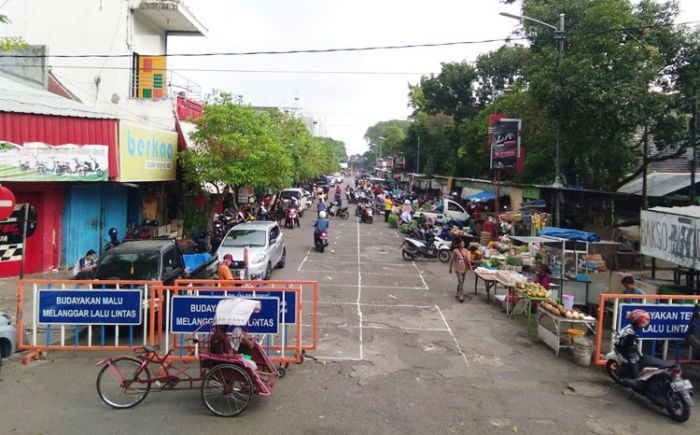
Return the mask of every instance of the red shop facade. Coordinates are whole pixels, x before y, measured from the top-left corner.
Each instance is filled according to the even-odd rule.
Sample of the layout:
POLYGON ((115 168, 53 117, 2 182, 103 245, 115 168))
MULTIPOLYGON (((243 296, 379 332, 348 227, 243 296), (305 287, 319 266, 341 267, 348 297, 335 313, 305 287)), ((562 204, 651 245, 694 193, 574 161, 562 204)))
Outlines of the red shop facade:
MULTIPOLYGON (((117 121, 113 119, 99 119, 63 116, 45 115, 30 113, 0 112, 0 142, 8 142, 20 145, 35 142, 53 146, 69 144, 80 145, 102 144, 108 146, 108 174, 110 181, 118 176, 117 150, 117 121)), ((37 214, 37 226, 33 235, 27 239, 25 273, 46 272, 61 265, 62 222, 64 209, 64 195, 66 183, 60 182, 24 181, 21 176, 0 177, 0 183, 14 192, 18 204, 28 203, 35 207, 37 214)), ((0 277, 19 275, 20 261, 0 262, 0 277)))

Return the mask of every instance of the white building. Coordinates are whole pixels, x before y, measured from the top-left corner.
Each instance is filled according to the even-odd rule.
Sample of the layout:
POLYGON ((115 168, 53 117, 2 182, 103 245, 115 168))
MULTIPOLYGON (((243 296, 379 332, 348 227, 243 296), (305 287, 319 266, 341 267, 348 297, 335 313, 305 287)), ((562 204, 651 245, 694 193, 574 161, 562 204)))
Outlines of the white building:
POLYGON ((167 68, 167 48, 169 35, 205 36, 206 30, 180 0, 12 0, 4 3, 2 13, 10 19, 10 24, 0 26, 0 36, 21 36, 32 48, 28 54, 41 53, 43 45, 48 58, 8 58, 0 61, 0 71, 31 79, 47 89, 63 88, 61 93, 72 96, 87 105, 102 112, 114 113, 118 118, 172 131, 175 127, 174 100, 169 98, 183 89, 177 87, 179 77, 174 78, 167 68), (86 57, 74 58, 52 57, 62 55, 107 55, 120 57, 86 57))

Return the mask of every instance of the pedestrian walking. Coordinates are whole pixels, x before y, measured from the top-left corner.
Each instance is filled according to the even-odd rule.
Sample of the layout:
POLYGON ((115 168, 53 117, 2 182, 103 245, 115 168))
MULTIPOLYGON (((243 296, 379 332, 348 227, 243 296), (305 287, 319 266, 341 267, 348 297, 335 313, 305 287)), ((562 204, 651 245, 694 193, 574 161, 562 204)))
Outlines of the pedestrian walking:
POLYGON ((457 278, 457 289, 456 296, 461 303, 464 299, 464 282, 468 268, 468 252, 465 248, 465 244, 463 239, 460 239, 456 248, 453 252, 449 268, 449 273, 451 274, 454 268, 457 278))

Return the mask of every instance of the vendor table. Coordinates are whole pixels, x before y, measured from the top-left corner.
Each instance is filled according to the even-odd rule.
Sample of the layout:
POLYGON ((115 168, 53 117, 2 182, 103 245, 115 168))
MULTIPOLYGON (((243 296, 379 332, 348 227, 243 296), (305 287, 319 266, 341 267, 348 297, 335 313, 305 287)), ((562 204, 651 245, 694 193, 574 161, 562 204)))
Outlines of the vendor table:
MULTIPOLYGON (((531 297, 524 293, 516 287, 509 286, 508 289, 509 296, 516 294, 523 298, 526 302, 527 324, 528 334, 534 335, 534 331, 532 329, 532 302, 534 301, 541 302, 546 300, 546 298, 537 298, 531 297)), ((507 315, 508 313, 508 306, 510 305, 507 299, 506 303, 507 315)), ((511 314, 512 315, 514 314, 515 308, 511 314)))
MULTIPOLYGON (((585 320, 576 320, 554 315, 545 310, 540 307, 538 311, 538 320, 537 335, 542 341, 555 351, 556 356, 558 356, 560 349, 569 349, 573 347, 566 342, 562 345, 562 324, 579 325, 583 326, 594 335, 596 334, 596 320, 593 318, 585 320), (543 319, 550 318, 555 331, 546 328, 543 324, 543 319)), ((565 341, 568 338, 563 337, 565 341)), ((566 333, 566 328, 563 332, 566 333)))
POLYGON ((475 270, 474 273, 475 277, 474 294, 478 294, 477 293, 478 282, 480 278, 484 283, 484 286, 486 290, 487 296, 487 303, 490 298, 490 290, 493 289, 494 291, 494 297, 496 293, 496 287, 499 282, 495 274, 484 273, 475 270))

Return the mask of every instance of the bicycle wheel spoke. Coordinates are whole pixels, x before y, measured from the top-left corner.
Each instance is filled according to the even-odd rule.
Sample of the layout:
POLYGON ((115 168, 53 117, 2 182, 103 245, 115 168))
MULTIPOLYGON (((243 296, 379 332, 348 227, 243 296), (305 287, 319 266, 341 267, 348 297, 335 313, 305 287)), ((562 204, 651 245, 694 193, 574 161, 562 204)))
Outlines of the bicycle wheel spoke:
POLYGON ((147 367, 141 368, 140 362, 127 358, 122 358, 111 361, 111 366, 105 365, 100 372, 97 379, 97 388, 100 398, 107 404, 116 408, 129 408, 134 406, 141 402, 150 391, 150 383, 147 382, 150 377, 147 367))

